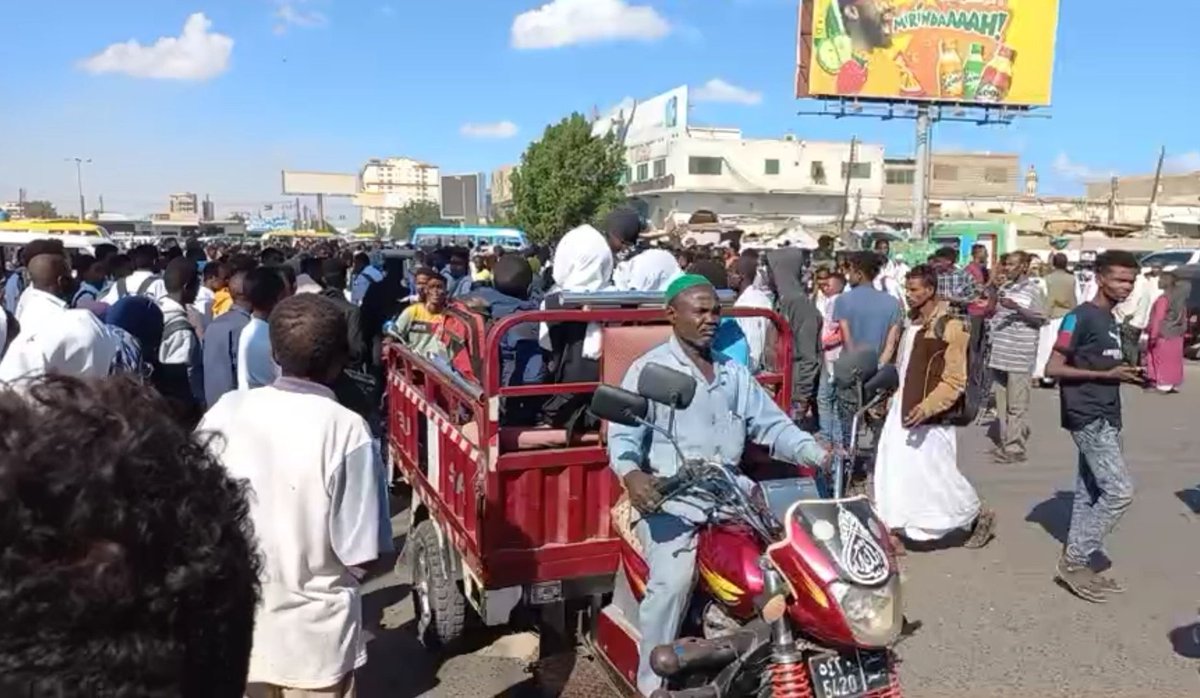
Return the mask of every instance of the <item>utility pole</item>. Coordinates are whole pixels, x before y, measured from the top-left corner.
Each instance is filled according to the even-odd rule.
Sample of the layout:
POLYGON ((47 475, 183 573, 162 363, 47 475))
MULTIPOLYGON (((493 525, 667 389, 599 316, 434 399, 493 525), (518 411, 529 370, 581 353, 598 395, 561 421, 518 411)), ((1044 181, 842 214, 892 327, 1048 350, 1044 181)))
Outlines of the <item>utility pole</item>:
POLYGON ((924 238, 926 234, 928 213, 927 193, 930 159, 930 141, 931 121, 930 106, 923 104, 918 107, 916 122, 915 173, 914 177, 913 198, 912 238, 924 238))
POLYGON ((1165 156, 1165 146, 1160 148, 1160 153, 1157 164, 1153 186, 1147 208, 1145 222, 1145 226, 1148 230, 1151 225, 1157 199, 1165 156))
POLYGON ((846 219, 849 211, 850 188, 856 160, 857 138, 853 136, 850 143, 849 157, 848 162, 845 167, 844 179, 845 179, 842 211, 839 222, 839 238, 844 238, 845 232, 846 219))
POLYGON ((1116 203, 1118 196, 1118 179, 1115 175, 1110 178, 1110 195, 1108 203, 1107 219, 1107 223, 1111 225, 1115 223, 1116 209, 1116 203))
POLYGON ((77 184, 79 200, 79 222, 83 223, 85 216, 85 202, 82 175, 82 164, 91 164, 92 160, 89 158, 74 157, 72 158, 66 158, 65 161, 69 162, 73 161, 76 165, 77 177, 77 184))

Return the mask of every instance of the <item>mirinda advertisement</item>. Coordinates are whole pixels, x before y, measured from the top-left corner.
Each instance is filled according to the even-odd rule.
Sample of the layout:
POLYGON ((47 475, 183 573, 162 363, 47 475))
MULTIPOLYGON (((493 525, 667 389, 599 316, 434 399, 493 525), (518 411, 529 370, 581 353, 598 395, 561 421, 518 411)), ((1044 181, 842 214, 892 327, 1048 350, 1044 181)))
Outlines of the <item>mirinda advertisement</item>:
POLYGON ((1058 0, 801 0, 797 82, 797 97, 832 97, 910 101, 930 101, 982 105, 1044 106, 1050 104, 1058 0))

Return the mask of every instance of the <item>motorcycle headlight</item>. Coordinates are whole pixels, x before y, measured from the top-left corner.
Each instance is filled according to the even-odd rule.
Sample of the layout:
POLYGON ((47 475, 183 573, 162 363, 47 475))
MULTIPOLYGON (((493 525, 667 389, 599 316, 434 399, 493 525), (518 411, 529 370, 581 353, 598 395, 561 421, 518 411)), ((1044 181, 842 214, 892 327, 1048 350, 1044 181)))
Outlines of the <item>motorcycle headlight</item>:
POLYGON ((855 586, 839 581, 833 582, 829 588, 847 620, 850 629, 856 641, 865 647, 886 647, 897 639, 903 627, 903 616, 898 575, 893 575, 883 586, 871 588, 855 586))

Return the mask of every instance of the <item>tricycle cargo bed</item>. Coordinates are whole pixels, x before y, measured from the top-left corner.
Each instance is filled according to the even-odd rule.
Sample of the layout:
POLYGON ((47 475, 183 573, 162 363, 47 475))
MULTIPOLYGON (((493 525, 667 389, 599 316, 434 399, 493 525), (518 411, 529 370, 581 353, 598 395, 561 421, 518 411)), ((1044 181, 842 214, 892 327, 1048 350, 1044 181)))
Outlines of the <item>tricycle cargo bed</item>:
MULTIPOLYGON (((386 348, 389 452, 400 477, 413 486, 413 519, 432 518, 474 582, 489 590, 610 575, 617 569, 617 540, 610 510, 621 494, 621 485, 609 468, 602 433, 582 433, 568 445, 565 431, 546 427, 513 427, 500 425, 501 398, 592 392, 597 383, 553 384, 507 387, 500 386, 499 344, 505 333, 524 322, 589 322, 601 325, 601 382, 619 384, 631 361, 670 336, 662 309, 628 309, 535 311, 506 317, 488 328, 481 352, 485 358, 479 384, 464 380, 443 363, 436 364, 395 342, 386 348)), ((760 373, 760 381, 771 390, 782 407, 790 406, 791 333, 783 319, 770 311, 738 308, 725 313, 739 317, 764 317, 774 326, 765 363, 779 370, 760 373)))

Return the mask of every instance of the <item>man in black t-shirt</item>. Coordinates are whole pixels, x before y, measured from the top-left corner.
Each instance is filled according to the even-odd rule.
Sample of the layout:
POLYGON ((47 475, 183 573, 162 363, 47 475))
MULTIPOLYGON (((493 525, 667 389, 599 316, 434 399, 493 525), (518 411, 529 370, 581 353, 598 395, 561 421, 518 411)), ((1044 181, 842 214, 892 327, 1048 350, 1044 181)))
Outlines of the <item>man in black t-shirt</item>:
POLYGON ((1067 544, 1057 567, 1058 578, 1082 599, 1098 603, 1108 600, 1106 595, 1125 591, 1119 583, 1095 572, 1089 565, 1093 554, 1103 550, 1104 539, 1132 503, 1133 485, 1121 448, 1120 433, 1122 425, 1120 383, 1142 381, 1142 369, 1122 363, 1121 331, 1113 315, 1113 307, 1130 295, 1140 267, 1135 257, 1127 252, 1112 251, 1101 254, 1096 259, 1098 291, 1092 301, 1082 303, 1065 316, 1044 375, 1060 381, 1062 422, 1076 443, 1079 453, 1077 479, 1067 544))

